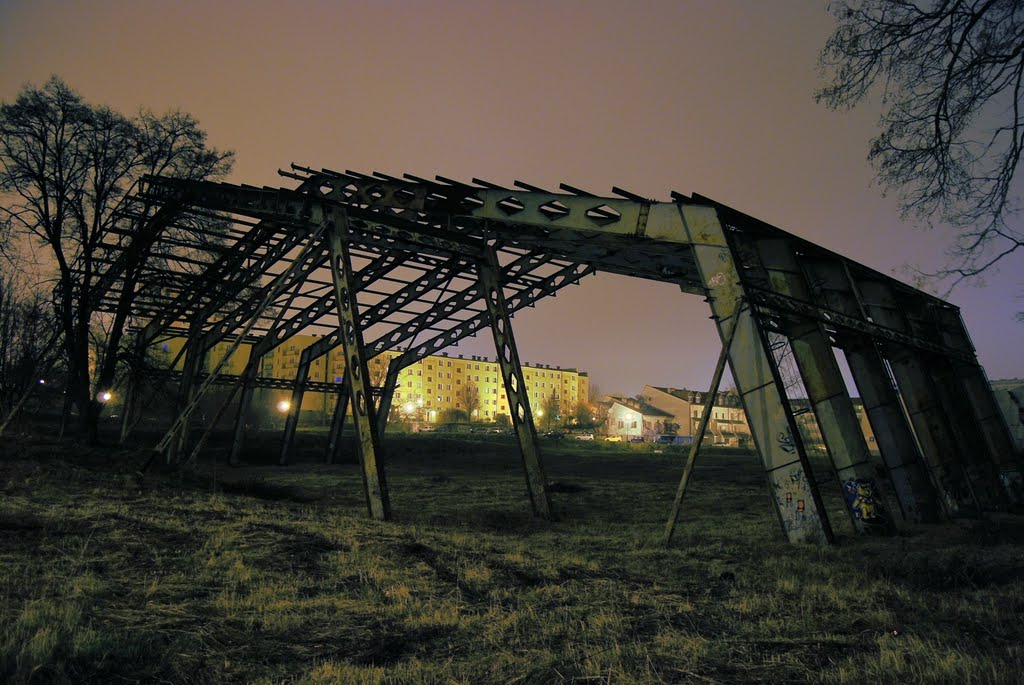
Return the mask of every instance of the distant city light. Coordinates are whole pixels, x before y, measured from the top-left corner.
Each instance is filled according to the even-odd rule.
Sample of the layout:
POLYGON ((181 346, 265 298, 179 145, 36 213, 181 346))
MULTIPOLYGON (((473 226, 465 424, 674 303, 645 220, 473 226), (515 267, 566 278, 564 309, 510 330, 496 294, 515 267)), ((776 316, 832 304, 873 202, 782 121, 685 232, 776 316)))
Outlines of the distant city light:
POLYGON ((45 380, 43 379, 39 379, 38 383, 41 384, 45 384, 45 380))
POLYGON ((276 405, 278 410, 282 413, 286 413, 290 410, 291 406, 290 401, 286 400, 281 400, 276 405))
POLYGON ((112 398, 112 393, 109 391, 105 391, 100 394, 100 400, 103 402, 107 402, 111 400, 112 398))

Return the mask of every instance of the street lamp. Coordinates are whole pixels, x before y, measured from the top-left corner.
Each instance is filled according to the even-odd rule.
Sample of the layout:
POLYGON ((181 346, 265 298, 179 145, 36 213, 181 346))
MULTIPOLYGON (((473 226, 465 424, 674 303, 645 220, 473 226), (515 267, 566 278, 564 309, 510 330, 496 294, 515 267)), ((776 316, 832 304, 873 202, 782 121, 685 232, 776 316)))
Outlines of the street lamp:
POLYGON ((290 409, 291 405, 290 401, 286 400, 280 400, 276 406, 279 412, 283 413, 287 413, 290 409))
POLYGON ((105 403, 110 401, 114 395, 109 391, 103 391, 99 397, 101 401, 105 403))

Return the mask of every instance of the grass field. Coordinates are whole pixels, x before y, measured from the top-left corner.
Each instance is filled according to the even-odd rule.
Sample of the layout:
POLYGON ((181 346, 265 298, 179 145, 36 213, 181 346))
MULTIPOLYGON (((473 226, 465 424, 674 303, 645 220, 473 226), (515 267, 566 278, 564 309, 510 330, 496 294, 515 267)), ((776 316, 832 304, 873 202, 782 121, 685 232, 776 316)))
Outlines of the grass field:
POLYGON ((205 462, 190 476, 154 469, 141 482, 131 475, 142 453, 8 441, 0 455, 0 682, 510 683, 1019 683, 1024 672, 1024 519, 1013 516, 910 529, 888 539, 853 537, 837 496, 828 502, 840 544, 829 548, 793 546, 783 541, 755 456, 709 453, 695 472, 675 541, 667 550, 658 542, 686 453, 586 443, 543 446, 557 522, 532 520, 513 439, 432 436, 388 437, 388 472, 395 522, 368 521, 357 465, 306 462, 280 468, 254 449, 241 469, 205 462))

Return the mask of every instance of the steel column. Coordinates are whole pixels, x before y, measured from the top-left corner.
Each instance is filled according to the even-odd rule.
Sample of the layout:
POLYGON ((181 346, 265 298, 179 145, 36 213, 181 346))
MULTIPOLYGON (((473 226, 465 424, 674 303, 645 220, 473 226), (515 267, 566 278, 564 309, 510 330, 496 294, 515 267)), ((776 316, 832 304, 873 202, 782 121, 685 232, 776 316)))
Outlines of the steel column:
MULTIPOLYGON (((695 259, 722 342, 726 341, 729 330, 735 327, 736 335, 729 357, 730 367, 767 477, 770 493, 785 534, 791 542, 832 543, 833 535, 811 472, 804 447, 781 390, 782 384, 759 323, 748 306, 737 310, 737 303, 744 293, 733 253, 714 208, 677 204, 671 211, 677 212, 692 245, 695 259)), ((668 221, 658 216, 663 211, 659 205, 652 210, 652 221, 668 221)))
MULTIPOLYGON (((788 325, 784 332, 789 338, 795 360, 827 450, 830 457, 855 530, 860 533, 891 533, 895 526, 884 505, 880 488, 874 477, 874 467, 864 435, 828 338, 816 320, 802 320, 788 325)), ((760 240, 756 246, 772 289, 785 295, 809 302, 813 300, 793 251, 786 240, 760 240)))
POLYGON ((351 399, 367 506, 371 517, 380 520, 389 520, 391 516, 390 505, 373 403, 359 317, 355 286, 357 281, 351 265, 348 244, 348 221, 344 210, 333 209, 328 220, 331 224, 329 238, 331 257, 331 269, 335 292, 339 321, 339 331, 345 353, 346 367, 345 377, 351 399))
MULTIPOLYGON (((1011 435, 1005 418, 997 403, 990 383, 982 367, 977 364, 969 364, 957 359, 950 359, 949 363, 958 378, 984 438, 989 456, 996 469, 999 485, 1011 507, 1018 509, 1024 507, 1024 483, 1020 455, 1016 454, 1011 435)), ((940 313, 942 331, 947 344, 970 353, 974 357, 975 350, 959 312, 948 310, 940 313)))
MULTIPOLYGON (((904 520, 911 522, 936 522, 942 510, 932 486, 915 437, 906 417, 898 394, 874 339, 865 333, 844 335, 845 344, 843 351, 859 393, 904 520)), ((827 303, 828 307, 846 316, 869 320, 847 265, 843 260, 804 259, 800 260, 806 277, 817 298, 827 303)))
POLYGON ((990 457, 985 437, 966 396, 963 388, 948 359, 933 359, 922 360, 932 379, 938 401, 948 419, 949 428, 959 447, 962 464, 974 488, 975 498, 984 509, 995 510, 1006 510, 1009 506, 1009 500, 1001 485, 997 466, 990 457))
POLYGON ((846 349, 845 354, 849 368, 862 399, 865 411, 904 518, 906 521, 931 523, 939 520, 941 508, 923 465, 916 441, 908 425, 897 393, 890 380, 884 363, 873 343, 865 341, 862 345, 846 349))
POLYGON ((312 360, 308 352, 308 346, 301 353, 296 374, 282 438, 281 450, 279 460, 279 465, 286 465, 289 459, 289 455, 294 443, 297 428, 301 414, 301 406, 304 398, 305 384, 307 380, 312 360))
POLYGON ((496 347, 498 364, 501 370, 512 421, 519 442, 529 498, 534 515, 549 520, 552 515, 545 474, 542 466, 535 426, 529 404, 527 388, 512 330, 510 317, 501 283, 499 262, 493 249, 488 248, 485 261, 477 264, 483 298, 487 308, 496 347))
POLYGON ((715 401, 737 328, 735 324, 729 331, 726 340, 723 344, 712 378, 710 387, 706 395, 702 413, 696 434, 693 439, 686 464, 678 486, 673 504, 663 537, 663 544, 668 546, 671 542, 691 475, 695 466, 696 460, 708 426, 715 401))
POLYGON ((348 382, 344 381, 337 395, 337 400, 332 414, 325 454, 325 462, 329 464, 336 461, 340 453, 341 438, 346 417, 350 402, 348 382))
MULTIPOLYGON (((205 354, 201 342, 201 326, 197 324, 194 329, 190 327, 190 334, 185 344, 183 370, 177 395, 176 412, 178 418, 196 400, 194 391, 196 380, 205 363, 205 354)), ((189 434, 189 420, 187 416, 177 427, 175 434, 170 440, 167 447, 166 460, 168 464, 174 463, 182 452, 186 451, 189 434)))
MULTIPOLYGON (((886 344, 886 355, 907 415, 916 435, 923 459, 943 507, 948 514, 953 515, 980 511, 980 506, 974 494, 974 487, 963 467, 955 439, 949 428, 949 421, 937 399, 937 392, 918 352, 897 343, 886 344)), ((865 313, 875 322, 898 331, 908 331, 908 326, 888 286, 875 281, 857 281, 855 285, 860 294, 865 313)))
POLYGON ((251 358, 239 381, 242 387, 237 411, 235 416, 232 445, 228 463, 234 466, 239 464, 241 452, 244 447, 245 439, 248 428, 248 415, 255 389, 255 380, 257 373, 259 358, 251 358))
POLYGON ((378 432, 382 437, 385 433, 393 401, 393 397, 402 368, 399 363, 399 357, 391 358, 386 375, 384 384, 380 390, 380 396, 377 413, 378 432))

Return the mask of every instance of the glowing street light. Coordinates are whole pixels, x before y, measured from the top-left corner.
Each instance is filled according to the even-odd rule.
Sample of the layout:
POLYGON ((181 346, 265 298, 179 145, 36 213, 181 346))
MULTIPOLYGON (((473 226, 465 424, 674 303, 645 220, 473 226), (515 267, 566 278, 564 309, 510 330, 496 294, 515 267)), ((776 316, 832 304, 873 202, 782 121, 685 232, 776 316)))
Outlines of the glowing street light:
POLYGON ((404 405, 403 409, 406 414, 410 414, 414 411, 414 407, 412 403, 410 402, 404 405))
POLYGON ((105 403, 110 401, 114 395, 109 391, 104 391, 99 396, 101 401, 105 403))
POLYGON ((291 405, 290 401, 286 400, 280 400, 276 406, 279 412, 283 413, 287 413, 290 409, 291 405))

